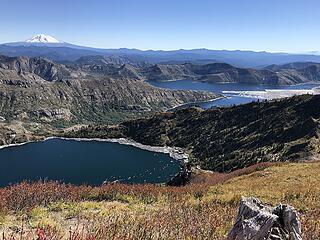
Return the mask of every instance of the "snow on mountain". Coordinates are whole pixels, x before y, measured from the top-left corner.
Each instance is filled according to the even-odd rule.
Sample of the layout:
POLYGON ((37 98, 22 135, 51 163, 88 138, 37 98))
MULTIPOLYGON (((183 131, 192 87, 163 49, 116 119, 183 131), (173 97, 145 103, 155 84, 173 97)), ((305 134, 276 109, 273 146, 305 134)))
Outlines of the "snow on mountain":
POLYGON ((36 35, 31 38, 26 40, 25 42, 30 43, 62 43, 64 42, 60 41, 53 37, 49 35, 43 34, 40 34, 36 35))

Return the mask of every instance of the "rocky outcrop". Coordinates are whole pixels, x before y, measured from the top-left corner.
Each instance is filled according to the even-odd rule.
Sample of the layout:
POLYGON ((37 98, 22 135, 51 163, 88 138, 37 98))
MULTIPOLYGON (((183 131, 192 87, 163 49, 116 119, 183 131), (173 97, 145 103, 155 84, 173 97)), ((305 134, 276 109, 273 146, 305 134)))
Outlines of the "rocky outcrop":
POLYGON ((43 140, 45 135, 47 131, 46 129, 34 124, 32 125, 24 126, 17 122, 10 124, 0 123, 0 150, 3 145, 17 144, 24 143, 30 141, 32 141, 43 140), (44 133, 40 135, 35 134, 26 128, 33 129, 31 130, 37 129, 37 132, 41 132, 44 133))
POLYGON ((107 65, 119 65, 117 66, 125 65, 129 65, 137 67, 140 67, 149 65, 151 65, 146 62, 140 61, 140 60, 133 57, 113 55, 106 57, 107 56, 97 55, 93 55, 89 56, 84 56, 73 62, 69 62, 69 64, 73 65, 75 64, 79 66, 85 66, 100 65, 98 66, 107 65))
POLYGON ((235 223, 228 236, 227 240, 298 240, 302 240, 301 233, 301 225, 297 211, 292 207, 288 205, 283 205, 281 204, 276 207, 272 207, 262 204, 260 200, 252 197, 248 198, 243 197, 241 200, 238 214, 235 223))
POLYGON ((124 65, 110 64, 95 64, 91 65, 84 65, 79 68, 89 74, 94 75, 99 77, 103 76, 104 77, 110 77, 118 79, 122 79, 124 78, 138 80, 145 80, 145 78, 141 73, 141 69, 133 66, 134 65, 122 64, 124 65))
POLYGON ((58 64, 44 58, 36 58, 18 57, 14 57, 0 56, 0 79, 7 79, 12 80, 8 76, 6 77, 5 73, 16 73, 20 79, 32 80, 41 78, 47 81, 61 81, 73 77, 77 77, 82 74, 80 72, 76 72, 66 68, 64 65, 58 64))
POLYGON ((192 71, 191 64, 159 64, 155 65, 146 67, 141 70, 143 77, 146 80, 158 81, 167 80, 174 80, 189 79, 193 79, 197 78, 196 73, 192 71))
POLYGON ((180 167, 180 170, 178 174, 171 179, 167 183, 168 186, 183 186, 189 183, 190 181, 191 176, 192 172, 191 165, 187 163, 182 163, 180 167))
POLYGON ((29 113, 32 115, 33 115, 39 119, 47 121, 61 120, 70 121, 73 116, 69 109, 59 108, 61 109, 44 109, 36 110, 29 113))

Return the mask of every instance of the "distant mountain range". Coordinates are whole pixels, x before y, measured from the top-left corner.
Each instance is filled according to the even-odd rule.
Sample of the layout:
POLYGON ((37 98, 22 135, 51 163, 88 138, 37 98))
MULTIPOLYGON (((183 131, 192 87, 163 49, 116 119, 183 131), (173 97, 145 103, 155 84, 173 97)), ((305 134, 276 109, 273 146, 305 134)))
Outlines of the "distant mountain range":
POLYGON ((318 63, 307 62, 307 63, 297 62, 283 65, 271 65, 262 69, 242 68, 236 67, 226 63, 214 63, 202 65, 191 64, 173 65, 164 65, 158 64, 148 68, 152 70, 151 74, 148 74, 147 79, 154 80, 192 79, 193 80, 205 82, 241 83, 262 84, 273 85, 288 85, 311 82, 320 82, 320 64, 318 63))
POLYGON ((279 85, 287 85, 311 82, 320 82, 320 63, 306 62, 298 62, 282 65, 271 65, 262 69, 246 68, 239 68, 226 63, 195 64, 191 63, 177 64, 151 64, 143 62, 132 64, 130 59, 122 57, 112 57, 106 58, 102 56, 87 56, 79 59, 73 62, 69 62, 67 66, 85 71, 90 71, 102 75, 117 78, 124 77, 143 81, 148 80, 159 81, 163 81, 185 79, 190 79, 195 81, 208 82, 243 83, 279 85))
POLYGON ((106 57, 121 57, 130 59, 131 63, 142 62, 147 62, 153 64, 161 63, 172 64, 182 63, 205 64, 215 62, 222 62, 234 65, 240 67, 250 67, 261 68, 273 64, 284 64, 292 62, 320 62, 320 56, 317 54, 298 54, 278 53, 243 51, 214 50, 202 49, 163 51, 159 50, 155 51, 151 50, 144 51, 136 49, 129 49, 125 48, 115 49, 101 49, 79 46, 67 43, 45 34, 40 34, 22 42, 6 43, 0 45, 0 54, 12 56, 45 57, 55 61, 74 61, 84 56, 100 55, 106 57))
POLYGON ((74 61, 65 61, 64 64, 37 57, 33 58, 10 57, 0 56, 0 68, 6 69, 9 60, 11 69, 17 70, 12 75, 11 79, 20 79, 15 74, 20 74, 31 71, 47 81, 65 81, 69 79, 81 79, 85 75, 87 79, 89 76, 102 78, 125 79, 144 81, 150 80, 155 81, 162 81, 186 79, 190 79, 195 81, 208 82, 243 83, 261 84, 284 85, 313 82, 320 82, 320 63, 308 62, 297 62, 281 65, 277 65, 273 64, 261 69, 235 67, 235 66, 225 63, 195 64, 193 63, 173 64, 153 64, 145 62, 134 61, 132 58, 123 56, 113 56, 106 57, 99 55, 94 56, 83 56, 74 61))

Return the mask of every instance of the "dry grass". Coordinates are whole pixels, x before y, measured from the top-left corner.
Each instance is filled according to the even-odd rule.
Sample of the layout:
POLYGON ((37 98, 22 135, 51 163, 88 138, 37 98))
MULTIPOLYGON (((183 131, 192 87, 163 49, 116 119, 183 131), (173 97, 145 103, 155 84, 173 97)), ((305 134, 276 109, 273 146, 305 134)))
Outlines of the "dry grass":
POLYGON ((312 163, 290 164, 257 166, 227 175, 211 175, 207 173, 205 178, 210 180, 210 184, 194 184, 184 187, 168 187, 149 185, 123 185, 119 184, 96 187, 63 185, 56 183, 41 183, 29 184, 25 183, 0 190, 0 231, 3 238, 8 240, 19 239, 58 239, 81 240, 106 239, 225 239, 236 214, 239 200, 241 196, 255 196, 270 204, 286 203, 294 206, 301 214, 303 229, 304 239, 320 239, 320 172, 320 162, 312 163))

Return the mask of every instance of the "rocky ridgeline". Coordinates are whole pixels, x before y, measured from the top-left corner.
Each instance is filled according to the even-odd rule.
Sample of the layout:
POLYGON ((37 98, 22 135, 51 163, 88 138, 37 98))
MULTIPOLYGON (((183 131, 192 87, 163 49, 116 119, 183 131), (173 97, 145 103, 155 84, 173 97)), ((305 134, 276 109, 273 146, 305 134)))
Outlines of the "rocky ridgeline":
POLYGON ((130 64, 130 62, 122 61, 123 64, 119 64, 113 59, 105 58, 102 56, 90 57, 83 57, 77 61, 71 64, 88 73, 88 71, 114 77, 128 77, 139 80, 150 80, 159 81, 166 80, 189 79, 205 82, 227 82, 261 84, 286 85, 310 82, 320 82, 320 63, 294 63, 282 65, 272 65, 263 69, 243 68, 236 67, 226 63, 194 64, 190 63, 172 64, 142 64, 138 65, 134 64, 130 64))
MULTIPOLYGON (((63 65, 56 63, 44 58, 14 57, 0 56, 0 72, 4 74, 1 75, 0 79, 5 79, 8 77, 3 73, 8 73, 10 71, 17 74, 20 79, 25 79, 31 81, 35 79, 43 79, 47 81, 60 81, 69 78, 73 76, 77 76, 77 72, 67 68, 63 65)), ((15 79, 7 79, 10 80, 17 80, 15 79)))
POLYGON ((214 99, 218 96, 212 93, 197 91, 180 90, 174 91, 156 88, 142 81, 138 81, 130 71, 135 67, 131 67, 101 66, 91 65, 84 67, 74 66, 70 67, 41 58, 13 57, 0 56, 0 112, 8 121, 12 120, 44 122, 50 122, 55 121, 81 123, 104 122, 113 123, 121 120, 150 114, 157 111, 162 111, 184 103, 202 101, 214 99))
POLYGON ((288 205, 283 205, 281 204, 276 207, 272 207, 262 204, 260 200, 255 198, 243 198, 241 200, 238 215, 234 225, 228 236, 227 240, 298 240, 302 240, 301 233, 301 226, 298 213, 294 208, 288 205))
POLYGON ((192 79, 197 81, 214 82, 231 82, 242 83, 286 85, 310 82, 320 82, 320 64, 308 62, 304 63, 293 63, 282 65, 274 65, 268 66, 263 69, 243 68, 236 67, 226 63, 194 64, 190 63, 178 64, 161 64, 139 63, 133 62, 129 59, 117 57, 90 56, 82 57, 76 61, 70 62, 66 65, 56 63, 46 59, 42 58, 12 57, 0 56, 0 69, 12 70, 21 74, 32 73, 48 81, 61 81, 72 78, 83 78, 95 76, 100 76, 115 78, 128 78, 136 80, 153 80, 157 81, 162 80, 192 79))

